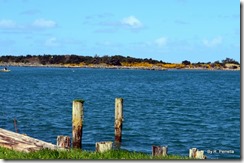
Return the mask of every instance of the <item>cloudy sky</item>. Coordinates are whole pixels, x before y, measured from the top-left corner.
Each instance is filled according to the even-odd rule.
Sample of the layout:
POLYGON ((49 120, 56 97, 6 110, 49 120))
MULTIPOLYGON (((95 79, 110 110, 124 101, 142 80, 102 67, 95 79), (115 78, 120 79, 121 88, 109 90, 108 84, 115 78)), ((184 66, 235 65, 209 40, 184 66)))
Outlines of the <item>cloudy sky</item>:
POLYGON ((240 0, 134 0, 32 0, 0 0, 0 55, 23 55, 30 54, 34 55, 53 54, 68 54, 87 55, 91 56, 116 55, 130 56, 140 58, 151 58, 167 62, 178 63, 184 60, 188 60, 192 62, 212 62, 224 59, 227 57, 240 61, 240 0))

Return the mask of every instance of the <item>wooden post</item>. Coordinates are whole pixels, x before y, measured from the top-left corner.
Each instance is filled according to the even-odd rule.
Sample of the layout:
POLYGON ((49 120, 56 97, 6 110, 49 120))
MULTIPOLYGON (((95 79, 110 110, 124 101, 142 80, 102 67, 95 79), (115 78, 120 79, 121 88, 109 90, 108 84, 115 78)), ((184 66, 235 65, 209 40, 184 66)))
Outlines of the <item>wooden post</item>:
POLYGON ((57 139, 57 146, 62 148, 69 149, 70 149, 71 144, 70 143, 70 137, 68 136, 58 136, 57 139))
POLYGON ((165 156, 169 155, 168 154, 168 147, 166 146, 164 146, 162 147, 163 151, 162 155, 165 156))
POLYGON ((167 156, 168 154, 167 155, 168 149, 168 147, 166 146, 161 147, 163 146, 152 146, 152 156, 167 156))
POLYGON ((82 132, 83 122, 82 124, 83 120, 83 105, 84 101, 82 100, 75 100, 73 101, 72 112, 72 136, 73 148, 80 148, 81 150, 82 146, 82 132))
POLYGON ((195 158, 197 149, 195 148, 191 148, 193 149, 189 149, 189 158, 195 158))
POLYGON ((115 142, 117 143, 121 143, 122 137, 122 129, 123 113, 123 99, 121 98, 116 98, 115 101, 115 142))
POLYGON ((206 155, 205 157, 204 152, 203 150, 200 151, 196 148, 191 148, 193 149, 189 149, 189 158, 202 159, 206 159, 206 155))
POLYGON ((15 132, 18 133, 17 122, 17 120, 16 119, 12 120, 14 121, 14 124, 15 132))
POLYGON ((205 157, 204 152, 202 149, 201 151, 197 150, 196 154, 196 158, 199 159, 206 159, 206 155, 205 157))
POLYGON ((105 142, 97 142, 96 145, 96 152, 98 152, 102 153, 112 149, 112 146, 113 142, 109 141, 105 142))

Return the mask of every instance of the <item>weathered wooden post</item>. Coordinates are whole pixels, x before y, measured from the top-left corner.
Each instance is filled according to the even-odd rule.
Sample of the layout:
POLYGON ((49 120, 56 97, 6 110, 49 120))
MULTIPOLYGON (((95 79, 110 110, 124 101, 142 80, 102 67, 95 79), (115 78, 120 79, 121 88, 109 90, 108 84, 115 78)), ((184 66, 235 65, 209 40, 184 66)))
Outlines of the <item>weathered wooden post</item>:
POLYGON ((196 158, 199 159, 206 159, 206 156, 204 155, 204 151, 202 150, 199 151, 198 149, 196 153, 196 158))
POLYGON ((71 144, 70 143, 70 137, 68 136, 58 136, 57 139, 57 146, 62 148, 69 149, 70 149, 71 144))
POLYGON ((121 98, 116 98, 115 101, 115 142, 117 143, 121 143, 122 137, 122 129, 123 113, 123 99, 121 98))
POLYGON ((102 153, 112 149, 112 146, 113 142, 109 141, 105 141, 107 142, 96 142, 96 146, 95 144, 96 148, 96 152, 98 152, 102 153))
POLYGON ((14 126, 16 133, 18 133, 17 122, 18 121, 14 118, 13 122, 14 120, 14 126))
POLYGON ((152 146, 152 156, 166 156, 168 155, 167 151, 168 153, 168 147, 166 146, 152 146))
POLYGON ((193 149, 189 149, 189 158, 202 159, 206 159, 206 155, 205 157, 204 152, 203 150, 200 151, 196 148, 191 148, 193 149))
POLYGON ((73 148, 80 148, 81 150, 82 144, 82 138, 83 118, 83 105, 84 101, 82 100, 75 100, 73 101, 72 110, 72 136, 73 148))
POLYGON ((195 148, 191 148, 193 149, 189 149, 189 158, 195 158, 197 149, 195 148))

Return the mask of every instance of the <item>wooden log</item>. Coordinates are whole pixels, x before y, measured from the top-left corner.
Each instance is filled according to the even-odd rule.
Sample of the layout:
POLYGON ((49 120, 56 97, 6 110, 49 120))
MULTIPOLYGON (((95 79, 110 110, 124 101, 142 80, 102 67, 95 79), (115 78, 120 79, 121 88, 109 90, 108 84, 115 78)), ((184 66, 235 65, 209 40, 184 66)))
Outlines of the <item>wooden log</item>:
POLYGON ((105 141, 107 142, 96 142, 96 152, 98 152, 102 153, 112 149, 112 146, 113 142, 109 141, 105 141))
POLYGON ((54 150, 57 149, 64 149, 59 147, 53 144, 36 139, 28 136, 10 131, 0 128, 0 146, 3 147, 14 150, 24 152, 30 152, 40 150, 45 148, 54 150))
POLYGON ((62 148, 69 149, 70 149, 71 144, 70 141, 70 137, 68 136, 57 136, 57 146, 62 148))
POLYGON ((166 156, 168 155, 167 151, 168 153, 168 147, 166 146, 152 146, 152 156, 166 156))
POLYGON ((83 105, 84 101, 82 100, 75 100, 73 101, 72 110, 72 138, 73 148, 77 148, 81 149, 82 147, 82 137, 83 121, 83 105))
POLYGON ((123 113, 123 99, 121 98, 116 98, 115 101, 115 142, 119 142, 120 143, 122 139, 122 129, 123 113))

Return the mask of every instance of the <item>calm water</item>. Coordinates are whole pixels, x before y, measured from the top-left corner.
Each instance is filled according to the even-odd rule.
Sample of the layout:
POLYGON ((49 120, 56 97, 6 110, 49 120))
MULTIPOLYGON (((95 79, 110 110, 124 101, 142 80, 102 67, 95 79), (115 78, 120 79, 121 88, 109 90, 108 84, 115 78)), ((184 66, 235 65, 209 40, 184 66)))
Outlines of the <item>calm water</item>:
POLYGON ((122 142, 121 148, 133 151, 138 151, 151 153, 152 145, 168 145, 168 154, 176 154, 188 156, 189 149, 194 147, 205 151, 205 155, 209 158, 240 158, 240 71, 233 72, 225 71, 189 71, 185 70, 165 71, 131 70, 121 70, 65 68, 41 68, 9 67, 12 71, 8 73, 0 73, 0 90, 1 94, 0 103, 0 128, 2 128, 14 131, 13 118, 17 119, 19 132, 55 144, 57 135, 66 135, 71 136, 72 130, 71 118, 72 112, 72 100, 80 98, 85 100, 84 107, 83 146, 83 150, 95 150, 95 142, 104 141, 114 141, 114 102, 116 97, 122 97, 124 100, 124 116, 122 142), (234 154, 221 154, 218 150, 232 150, 234 154), (207 153, 207 150, 217 150, 214 154, 207 153))

